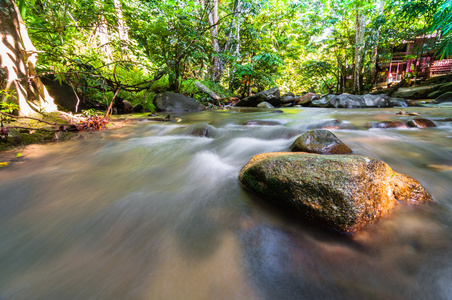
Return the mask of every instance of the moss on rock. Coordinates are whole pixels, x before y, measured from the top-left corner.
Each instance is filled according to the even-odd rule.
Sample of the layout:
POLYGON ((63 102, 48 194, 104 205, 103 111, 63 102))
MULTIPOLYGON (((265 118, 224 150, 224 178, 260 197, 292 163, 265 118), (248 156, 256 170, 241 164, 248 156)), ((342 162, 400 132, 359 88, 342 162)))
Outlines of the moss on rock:
POLYGON ((432 201, 430 194, 415 180, 407 176, 395 172, 385 163, 376 159, 357 155, 323 155, 300 153, 281 152, 260 154, 252 158, 248 164, 242 168, 239 178, 244 187, 262 196, 280 204, 296 209, 298 213, 307 218, 344 232, 356 231, 386 214, 392 209, 398 200, 412 203, 427 202, 432 201))

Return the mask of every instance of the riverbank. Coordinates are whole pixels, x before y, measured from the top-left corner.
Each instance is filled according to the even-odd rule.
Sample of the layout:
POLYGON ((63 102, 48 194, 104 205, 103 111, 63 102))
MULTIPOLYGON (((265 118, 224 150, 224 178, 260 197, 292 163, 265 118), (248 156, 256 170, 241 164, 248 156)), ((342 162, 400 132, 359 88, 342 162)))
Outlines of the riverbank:
MULTIPOLYGON (((147 121, 153 121, 157 122, 164 121, 170 121, 167 115, 160 115, 144 113, 138 114, 131 114, 116 116, 113 117, 105 124, 105 128, 97 130, 84 130, 80 131, 58 130, 59 125, 49 125, 48 123, 63 124, 70 124, 67 118, 63 118, 55 114, 44 115, 44 116, 39 115, 41 119, 47 123, 37 121, 32 119, 16 119, 2 125, 8 128, 8 134, 7 138, 3 136, 0 139, 0 152, 11 151, 20 151, 25 147, 32 144, 37 144, 50 143, 78 139, 85 139, 97 132, 103 132, 135 125, 140 122, 147 121)), ((78 116, 76 120, 84 120, 85 118, 78 116)))

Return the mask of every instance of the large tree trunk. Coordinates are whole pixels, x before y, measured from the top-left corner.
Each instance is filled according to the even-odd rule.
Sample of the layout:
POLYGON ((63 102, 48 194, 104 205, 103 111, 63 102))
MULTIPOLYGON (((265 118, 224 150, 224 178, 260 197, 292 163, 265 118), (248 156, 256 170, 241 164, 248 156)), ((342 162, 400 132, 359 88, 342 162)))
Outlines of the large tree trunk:
POLYGON ((219 0, 212 0, 212 2, 208 1, 207 5, 209 6, 209 11, 207 16, 208 20, 209 26, 211 26, 210 31, 212 42, 211 42, 213 50, 212 63, 211 73, 210 76, 213 81, 218 82, 221 78, 223 72, 223 68, 219 55, 221 51, 220 46, 218 40, 218 10, 219 0))
POLYGON ((240 39, 241 17, 241 0, 234 0, 234 18, 232 22, 230 30, 231 34, 230 33, 229 39, 231 47, 234 47, 231 52, 234 59, 230 74, 230 78, 229 87, 230 92, 233 92, 233 85, 235 78, 236 66, 235 62, 239 59, 240 55, 240 39))
MULTIPOLYGON (((371 58, 371 63, 372 67, 371 71, 371 75, 368 82, 372 84, 372 85, 376 83, 377 75, 377 62, 378 50, 379 40, 380 36, 381 26, 377 26, 379 27, 375 30, 373 34, 375 38, 375 43, 373 46, 371 58)), ((379 17, 383 15, 385 1, 383 0, 377 0, 377 12, 379 17)))
POLYGON ((122 54, 123 56, 127 56, 127 45, 129 37, 128 36, 128 29, 126 25, 125 21, 123 17, 123 13, 122 6, 120 0, 113 0, 118 20, 118 24, 117 26, 118 30, 118 34, 121 44, 121 48, 122 54))
POLYGON ((57 109, 53 99, 48 93, 45 87, 37 75, 35 68, 38 52, 29 38, 27 30, 14 1, 10 0, 0 0, 0 7, 0 89, 14 92, 17 104, 20 106, 20 113, 23 115, 29 115, 35 111, 56 111, 57 109))
POLYGON ((355 42, 354 77, 353 75, 354 81, 354 94, 362 94, 362 70, 364 53, 364 44, 365 24, 366 18, 365 13, 358 9, 356 17, 356 38, 355 42))

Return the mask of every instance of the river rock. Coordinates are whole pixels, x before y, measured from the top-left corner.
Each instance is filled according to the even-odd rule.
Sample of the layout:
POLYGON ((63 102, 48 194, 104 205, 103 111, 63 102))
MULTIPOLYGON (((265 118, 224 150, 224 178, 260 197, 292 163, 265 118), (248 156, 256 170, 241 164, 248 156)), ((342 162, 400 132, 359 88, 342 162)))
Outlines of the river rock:
POLYGON ((295 103, 304 106, 309 106, 313 100, 317 100, 320 99, 320 96, 317 94, 310 92, 308 92, 299 98, 295 103))
POLYGON ((132 108, 132 112, 134 113, 138 113, 143 112, 144 108, 142 104, 140 103, 136 105, 132 108))
POLYGON ((452 92, 447 92, 443 94, 435 99, 435 103, 452 102, 452 92))
POLYGON ((427 98, 429 94, 438 89, 443 85, 441 84, 437 85, 423 86, 400 88, 395 92, 391 95, 396 98, 413 99, 425 99, 427 98))
POLYGON ((257 107, 258 104, 265 101, 276 107, 281 105, 282 101, 281 100, 280 91, 278 87, 275 87, 268 90, 259 92, 254 95, 245 98, 237 103, 236 106, 247 107, 257 107))
POLYGON ((390 97, 384 94, 378 95, 367 94, 365 95, 354 95, 345 93, 340 95, 329 94, 323 97, 318 100, 314 100, 311 102, 311 106, 321 107, 342 108, 351 108, 374 107, 391 107, 393 106, 390 101, 390 97))
POLYGON ((317 129, 319 130, 312 130, 305 133, 296 139, 294 143, 290 147, 291 152, 303 152, 323 154, 347 154, 352 153, 352 150, 345 144, 337 138, 334 134, 327 130, 317 129))
POLYGON ((155 96, 153 103, 157 111, 172 112, 195 111, 200 111, 204 108, 201 103, 194 99, 181 94, 169 92, 159 94, 155 96))
POLYGON ((433 121, 426 119, 418 118, 420 119, 414 119, 407 122, 408 127, 425 128, 432 127, 436 127, 436 126, 433 121))
POLYGON ((295 95, 292 93, 291 92, 284 94, 282 97, 282 103, 286 103, 293 102, 295 99, 295 95))
POLYGON ((257 107, 262 108, 273 108, 275 107, 271 104, 265 101, 262 102, 257 105, 257 107))
POLYGON ((406 99, 400 98, 390 98, 391 107, 392 106, 408 107, 409 105, 409 104, 406 99))
POLYGON ((405 175, 394 172, 386 163, 373 158, 355 155, 324 155, 300 153, 282 152, 278 153, 266 153, 255 156, 240 170, 239 179, 244 187, 272 201, 296 210, 302 217, 315 221, 343 232, 354 232, 377 220, 391 211, 398 201, 414 204, 433 201, 429 193, 414 179, 405 175))
POLYGON ((215 136, 216 131, 215 127, 212 126, 208 124, 202 123, 197 123, 187 127, 185 130, 185 134, 194 136, 199 137, 211 137, 215 136))
POLYGON ((335 119, 324 121, 314 124, 309 125, 305 128, 310 129, 338 129, 353 130, 357 129, 353 124, 347 121, 344 121, 336 119, 335 119))
POLYGON ((408 128, 406 124, 402 122, 398 121, 383 121, 379 122, 371 123, 370 128, 378 128, 382 129, 393 128, 408 128))
POLYGON ((435 99, 444 94, 444 93, 438 90, 437 90, 435 91, 434 91, 428 94, 426 98, 429 99, 435 99))
POLYGON ((246 122, 245 125, 251 125, 270 126, 281 125, 283 124, 279 121, 275 120, 268 119, 270 120, 251 120, 246 122))

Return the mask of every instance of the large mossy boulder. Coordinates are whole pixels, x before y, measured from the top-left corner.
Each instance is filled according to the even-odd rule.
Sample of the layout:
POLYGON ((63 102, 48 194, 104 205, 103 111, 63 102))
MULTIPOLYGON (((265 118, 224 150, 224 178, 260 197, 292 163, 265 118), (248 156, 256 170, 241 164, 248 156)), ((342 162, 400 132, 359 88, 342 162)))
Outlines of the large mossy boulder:
POLYGON ((153 103, 157 111, 166 112, 175 112, 196 111, 200 111, 204 109, 201 103, 194 99, 181 94, 169 92, 159 94, 155 96, 153 103))
POLYGON ((436 97, 435 102, 436 103, 452 102, 452 92, 447 92, 443 94, 442 94, 438 97, 436 97))
POLYGON ((429 193, 413 178, 395 172, 385 163, 376 159, 357 155, 323 155, 302 153, 281 152, 277 153, 266 153, 255 156, 240 170, 239 179, 244 187, 264 197, 277 203, 294 209, 303 217, 320 223, 343 232, 352 232, 358 230, 375 221, 391 211, 398 201, 412 203, 428 202, 433 201, 429 193))
POLYGON ((281 106, 282 102, 280 94, 280 91, 278 87, 275 87, 268 90, 262 91, 251 96, 245 98, 237 103, 236 106, 243 107, 257 107, 258 104, 265 101, 269 103, 275 107, 277 107, 281 106))
POLYGON ((353 108, 376 107, 391 107, 393 106, 390 100, 390 97, 384 94, 378 95, 367 94, 365 95, 355 95, 349 94, 343 93, 345 94, 337 95, 331 94, 324 96, 318 100, 314 100, 311 102, 311 106, 318 107, 343 108, 353 108))
POLYGON ((312 130, 305 133, 298 137, 290 147, 291 152, 303 152, 323 154, 347 154, 352 153, 352 150, 344 143, 337 138, 334 134, 327 130, 318 129, 316 130, 312 130))
POLYGON ((437 84, 439 85, 422 86, 408 87, 400 88, 395 92, 391 95, 394 97, 408 99, 424 99, 428 98, 431 93, 438 90, 444 85, 441 84, 437 84))

